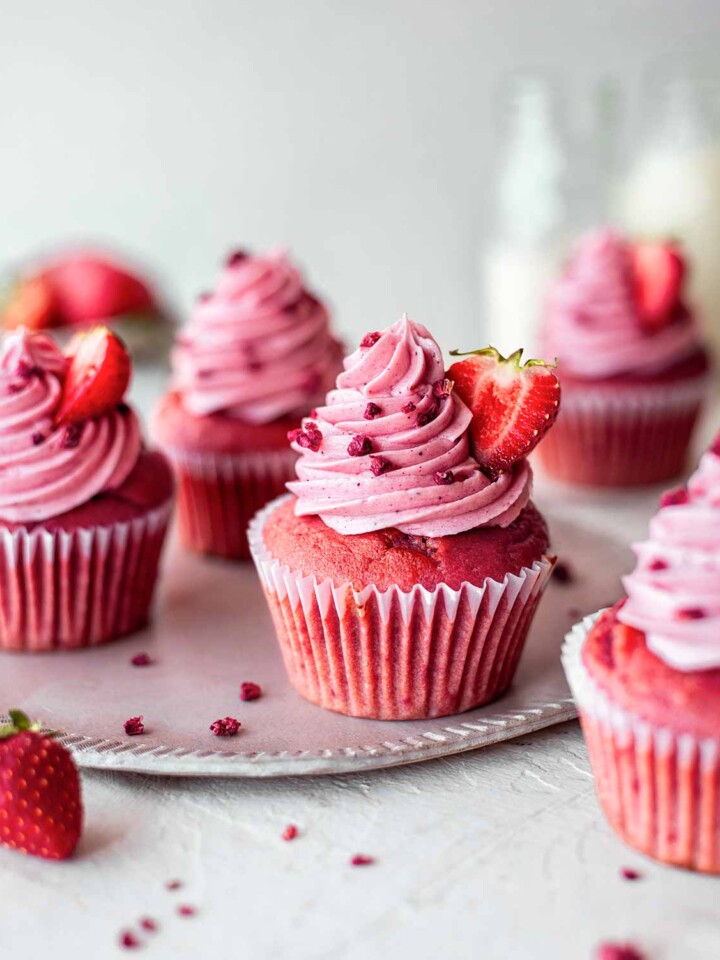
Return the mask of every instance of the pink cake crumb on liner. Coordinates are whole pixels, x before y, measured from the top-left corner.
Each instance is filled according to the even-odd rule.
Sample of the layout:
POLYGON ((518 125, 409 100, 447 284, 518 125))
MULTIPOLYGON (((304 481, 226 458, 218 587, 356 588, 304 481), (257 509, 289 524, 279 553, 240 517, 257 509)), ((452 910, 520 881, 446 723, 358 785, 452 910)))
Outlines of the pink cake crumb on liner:
POLYGON ((295 479, 296 453, 288 448, 275 451, 256 451, 242 454, 188 453, 173 449, 164 449, 174 468, 177 482, 177 522, 180 539, 184 546, 197 553, 216 555, 228 559, 251 559, 247 539, 248 524, 259 509, 284 492, 288 481, 295 479))
POLYGON ((642 386, 588 384, 581 387, 574 383, 563 389, 562 408, 554 426, 538 449, 536 456, 546 473, 562 482, 598 486, 632 486, 653 484, 672 479, 684 472, 691 438, 704 400, 708 397, 711 380, 706 374, 689 380, 642 386))
POLYGON ((655 725, 617 705, 597 685, 582 661, 582 648, 588 634, 600 615, 601 611, 578 623, 566 637, 562 653, 563 666, 579 713, 600 802, 612 827, 625 842, 647 855, 660 861, 707 873, 720 874, 720 736, 702 739, 655 725))
POLYGON ((520 571, 518 575, 508 574, 501 583, 488 579, 481 588, 464 582, 458 590, 441 584, 432 591, 416 585, 407 593, 394 586, 382 591, 372 585, 356 591, 351 584, 305 575, 278 562, 267 549, 262 532, 269 515, 287 499, 285 495, 258 512, 248 531, 250 547, 268 602, 289 678, 298 692, 309 701, 333 711, 357 717, 391 720, 426 719, 456 714, 490 702, 507 690, 514 676, 537 604, 555 563, 549 556, 520 571))
POLYGON ((131 521, 68 531, 0 529, 0 581, 5 585, 0 594, 0 649, 29 652, 73 649, 98 645, 137 630, 147 622, 162 549, 172 508, 172 500, 131 521))

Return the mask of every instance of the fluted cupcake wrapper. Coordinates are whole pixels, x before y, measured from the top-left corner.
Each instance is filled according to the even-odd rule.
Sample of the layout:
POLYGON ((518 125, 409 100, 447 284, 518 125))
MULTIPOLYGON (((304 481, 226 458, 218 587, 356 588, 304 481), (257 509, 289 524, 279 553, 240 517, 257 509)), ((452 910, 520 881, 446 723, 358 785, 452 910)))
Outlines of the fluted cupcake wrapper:
POLYGON ((660 861, 710 873, 720 873, 720 737, 702 739, 653 724, 619 706, 599 688, 582 662, 582 645, 600 614, 594 614, 575 626, 565 639, 562 655, 563 664, 579 713, 600 802, 611 825, 623 840, 640 851, 660 861))
POLYGON ((68 531, 0 529, 0 649, 34 652, 85 647, 100 644, 139 629, 147 622, 162 548, 171 511, 171 501, 131 521, 68 531))
POLYGON ((710 382, 706 375, 686 381, 641 387, 588 385, 581 388, 575 385, 564 389, 560 413, 554 426, 540 445, 536 455, 547 473, 562 482, 596 486, 631 486, 653 484, 672 479, 682 473, 686 465, 690 440, 704 400, 708 394, 710 382))
POLYGON ((277 451, 259 451, 235 455, 186 453, 175 450, 165 450, 174 467, 177 480, 177 523, 181 542, 191 551, 232 559, 250 559, 247 537, 248 524, 259 509, 285 491, 287 482, 296 478, 294 468, 298 455, 288 448, 277 451))
POLYGON ((552 561, 545 558, 500 582, 487 579, 481 588, 465 582, 458 590, 442 584, 430 591, 418 585, 406 593, 395 586, 383 591, 372 585, 358 591, 349 584, 303 575, 276 560, 267 549, 262 533, 267 517, 285 500, 280 498, 261 511, 249 526, 250 547, 267 599, 290 680, 303 697, 328 709, 353 716, 390 720, 430 718, 456 714, 491 701, 502 694, 512 681, 538 601, 552 570, 552 561))

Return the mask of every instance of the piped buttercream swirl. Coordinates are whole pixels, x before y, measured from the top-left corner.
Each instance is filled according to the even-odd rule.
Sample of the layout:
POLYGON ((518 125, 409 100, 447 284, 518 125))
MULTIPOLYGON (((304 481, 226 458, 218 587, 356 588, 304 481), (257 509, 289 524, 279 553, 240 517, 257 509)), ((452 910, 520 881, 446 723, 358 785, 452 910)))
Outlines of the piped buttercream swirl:
POLYGON ((293 446, 301 455, 296 467, 298 480, 287 485, 297 497, 297 515, 319 515, 328 526, 342 533, 356 534, 393 527, 407 534, 432 537, 455 534, 481 526, 507 526, 515 520, 529 500, 533 477, 525 460, 493 482, 484 475, 469 450, 468 427, 473 416, 446 379, 440 348, 425 327, 404 317, 382 333, 369 334, 358 349, 346 359, 335 389, 329 392, 325 402, 293 435, 293 446))
POLYGON ((341 363, 341 347, 330 331, 329 316, 325 306, 305 289, 301 275, 283 251, 262 256, 235 254, 229 258, 214 292, 201 297, 173 352, 174 388, 180 392, 185 408, 196 417, 221 412, 257 425, 301 413, 321 399, 333 383, 341 363))
POLYGON ((629 598, 618 613, 620 621, 645 632, 648 648, 671 666, 682 671, 720 668, 720 455, 720 437, 714 447, 702 457, 699 467, 686 487, 666 495, 659 511, 650 523, 649 538, 634 547, 638 560, 635 570, 623 580, 629 598))
POLYGON ((700 339, 691 315, 682 304, 678 303, 674 319, 664 327, 651 331, 641 325, 635 300, 630 245, 611 230, 603 230, 588 235, 580 242, 566 271, 551 289, 546 306, 540 337, 542 355, 559 357, 561 370, 580 378, 604 378, 625 374, 650 375, 667 369, 683 361, 700 347, 700 339))
POLYGON ((0 519, 12 523, 29 523, 59 516, 87 502, 100 493, 113 490, 122 485, 136 464, 141 448, 139 424, 133 411, 125 407, 93 420, 58 428, 54 427, 53 420, 61 398, 62 384, 68 361, 50 337, 21 330, 6 337, 0 359, 0 519))

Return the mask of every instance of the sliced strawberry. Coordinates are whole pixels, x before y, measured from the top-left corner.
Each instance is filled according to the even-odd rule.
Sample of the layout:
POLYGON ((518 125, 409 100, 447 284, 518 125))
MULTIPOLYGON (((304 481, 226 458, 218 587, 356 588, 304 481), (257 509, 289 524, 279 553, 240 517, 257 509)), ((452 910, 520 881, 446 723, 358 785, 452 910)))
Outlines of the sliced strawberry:
POLYGON ((122 340, 105 327, 98 327, 86 334, 77 334, 71 341, 66 351, 70 361, 64 383, 63 392, 55 421, 57 426, 96 418, 113 410, 122 401, 129 384, 131 371, 130 359, 122 340))
POLYGON ((111 261, 93 254, 70 254, 47 269, 43 275, 50 284, 56 297, 60 316, 63 324, 85 326, 132 313, 151 313, 155 310, 153 298, 147 286, 139 279, 111 261))
POLYGON ((466 355, 450 367, 447 377, 455 383, 454 390, 467 405, 473 414, 470 429, 472 452, 486 473, 495 478, 531 452, 557 418, 560 399, 560 384, 549 364, 534 359, 522 364, 522 349, 505 359, 492 347, 466 355))
POLYGON ((83 815, 78 771, 69 752, 49 736, 42 734, 21 711, 10 711, 10 723, 0 728, 0 824, 0 842, 10 848, 48 859, 65 859, 73 853, 81 833, 83 815))
POLYGON ((43 330, 53 326, 56 313, 56 303, 51 285, 43 277, 33 277, 19 282, 12 287, 8 298, 3 305, 0 320, 5 330, 13 330, 23 326, 30 330, 43 330))
POLYGON ((645 242, 636 244, 632 249, 632 267, 635 298, 642 325, 650 330, 661 329, 671 321, 680 298, 680 294, 686 270, 685 261, 677 249, 671 243, 645 242))

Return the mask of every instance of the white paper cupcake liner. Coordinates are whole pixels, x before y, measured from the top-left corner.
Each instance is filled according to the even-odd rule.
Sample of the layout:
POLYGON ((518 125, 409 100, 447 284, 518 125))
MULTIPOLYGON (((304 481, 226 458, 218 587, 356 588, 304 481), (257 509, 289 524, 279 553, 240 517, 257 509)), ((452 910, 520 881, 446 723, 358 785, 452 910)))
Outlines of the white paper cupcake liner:
POLYGON ((631 846, 658 860, 704 872, 720 873, 720 737, 699 739, 693 735, 654 725, 614 703, 597 685, 582 662, 582 645, 602 611, 578 623, 566 637, 562 653, 563 665, 579 712, 600 801, 613 828, 631 846))
POLYGON ((169 502, 131 521, 75 530, 70 532, 0 528, 0 649, 34 652, 92 646, 132 632, 145 624, 148 618, 162 548, 173 503, 169 502))
POLYGON ((231 559, 248 559, 250 555, 247 540, 248 523, 259 509, 285 491, 287 482, 295 478, 296 453, 289 448, 275 451, 258 451, 241 454, 222 454, 190 453, 173 450, 165 450, 174 467, 178 483, 177 521, 181 540, 185 546, 196 552, 215 555, 231 559))
POLYGON ((488 579, 481 588, 466 582, 457 590, 443 584, 430 591, 418 585, 407 593, 394 586, 382 591, 372 585, 356 591, 351 585, 300 573, 277 561, 267 549, 262 533, 267 517, 287 499, 283 496, 263 509, 250 524, 249 544, 271 611, 289 677, 298 691, 307 699, 326 708, 354 716, 381 719, 417 719, 451 715, 476 707, 501 695, 512 681, 538 600, 553 568, 547 557, 500 582, 488 579))

